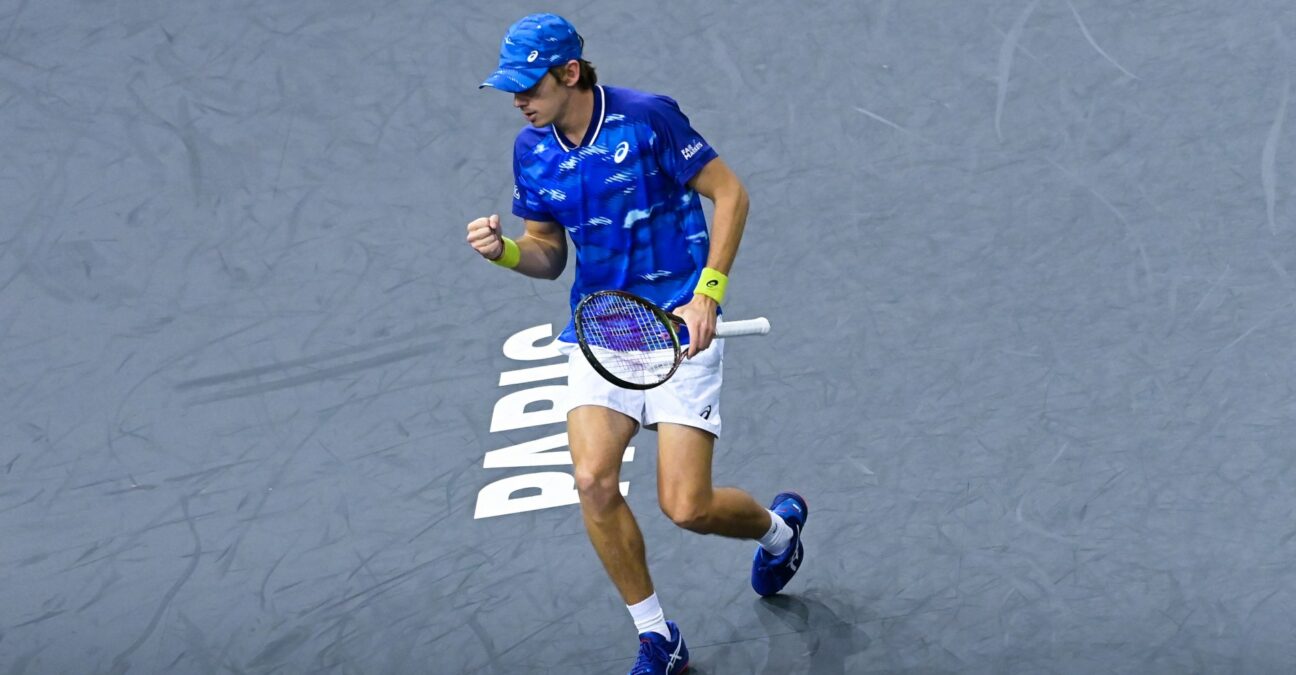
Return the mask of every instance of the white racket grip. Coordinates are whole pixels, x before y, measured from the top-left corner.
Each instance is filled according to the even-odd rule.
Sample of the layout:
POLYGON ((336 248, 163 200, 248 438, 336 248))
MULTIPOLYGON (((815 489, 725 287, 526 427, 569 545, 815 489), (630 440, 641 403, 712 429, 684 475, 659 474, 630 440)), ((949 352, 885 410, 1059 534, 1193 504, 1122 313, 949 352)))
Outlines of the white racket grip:
POLYGON ((770 322, 764 316, 752 319, 732 321, 722 321, 717 324, 715 336, 720 338, 760 335, 767 335, 770 331, 770 322))

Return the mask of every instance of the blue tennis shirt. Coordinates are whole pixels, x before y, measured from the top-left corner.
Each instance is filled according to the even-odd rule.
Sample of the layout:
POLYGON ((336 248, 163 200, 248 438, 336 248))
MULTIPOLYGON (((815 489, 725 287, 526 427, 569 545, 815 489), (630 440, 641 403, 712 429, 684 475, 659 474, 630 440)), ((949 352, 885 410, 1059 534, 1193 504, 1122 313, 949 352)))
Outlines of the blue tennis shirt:
MULTIPOLYGON (((686 185, 717 153, 692 127, 674 99, 624 88, 595 86, 593 115, 584 139, 575 147, 554 127, 525 127, 515 140, 513 168, 516 177, 512 213, 524 219, 558 223, 568 232, 576 252, 575 278, 570 295, 571 310, 585 296, 598 290, 623 290, 643 297, 668 311, 690 300, 709 251, 709 237, 699 195, 686 185)), ((571 320, 558 340, 577 342, 571 320)))

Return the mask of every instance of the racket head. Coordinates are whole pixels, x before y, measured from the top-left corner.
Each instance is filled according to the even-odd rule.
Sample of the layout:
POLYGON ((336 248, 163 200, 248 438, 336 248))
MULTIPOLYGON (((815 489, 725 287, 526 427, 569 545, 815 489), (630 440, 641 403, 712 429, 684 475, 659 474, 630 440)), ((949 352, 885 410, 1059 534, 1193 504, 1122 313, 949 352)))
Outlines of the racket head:
POLYGON ((642 297, 622 291, 608 290, 592 293, 581 300, 574 311, 574 323, 579 346, 591 366, 608 381, 623 388, 645 390, 662 384, 674 374, 684 355, 674 318, 642 297))

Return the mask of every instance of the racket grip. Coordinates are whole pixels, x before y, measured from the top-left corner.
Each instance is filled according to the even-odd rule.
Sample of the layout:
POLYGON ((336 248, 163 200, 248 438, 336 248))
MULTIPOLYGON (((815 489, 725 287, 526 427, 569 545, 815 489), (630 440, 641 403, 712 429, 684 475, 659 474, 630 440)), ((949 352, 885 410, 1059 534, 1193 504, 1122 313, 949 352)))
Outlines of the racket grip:
POLYGON ((764 335, 770 333, 770 323, 764 316, 752 319, 732 321, 722 321, 717 324, 715 336, 721 338, 760 335, 764 335))

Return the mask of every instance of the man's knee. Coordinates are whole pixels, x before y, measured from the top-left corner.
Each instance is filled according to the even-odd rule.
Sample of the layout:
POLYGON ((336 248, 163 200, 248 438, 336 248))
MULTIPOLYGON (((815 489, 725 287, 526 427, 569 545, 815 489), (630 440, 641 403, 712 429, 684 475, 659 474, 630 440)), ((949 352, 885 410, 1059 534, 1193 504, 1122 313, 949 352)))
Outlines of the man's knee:
POLYGON ((618 474, 614 471, 594 471, 578 468, 574 473, 575 485, 583 508, 595 515, 601 514, 609 511, 616 507, 622 499, 619 489, 618 474))
POLYGON ((709 518, 709 500, 698 496, 677 496, 660 498, 660 505, 663 512, 677 526, 694 532, 703 533, 709 532, 708 526, 709 518))

